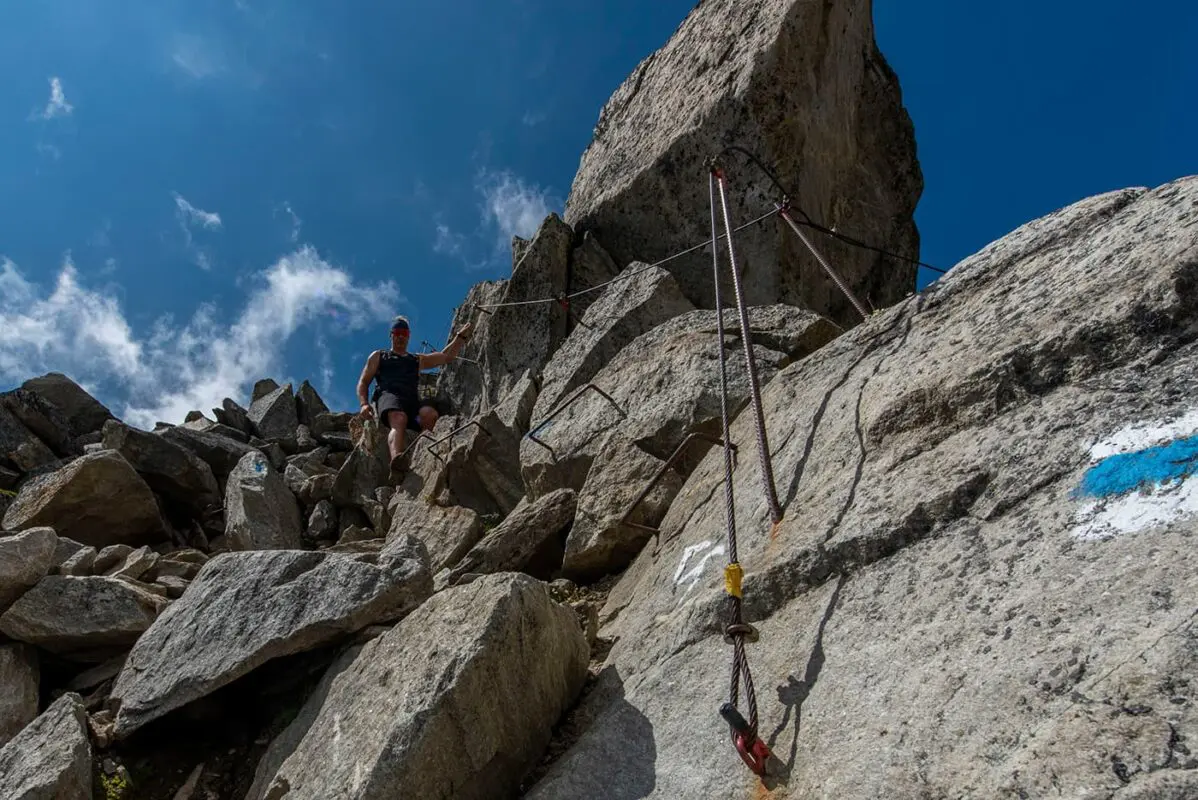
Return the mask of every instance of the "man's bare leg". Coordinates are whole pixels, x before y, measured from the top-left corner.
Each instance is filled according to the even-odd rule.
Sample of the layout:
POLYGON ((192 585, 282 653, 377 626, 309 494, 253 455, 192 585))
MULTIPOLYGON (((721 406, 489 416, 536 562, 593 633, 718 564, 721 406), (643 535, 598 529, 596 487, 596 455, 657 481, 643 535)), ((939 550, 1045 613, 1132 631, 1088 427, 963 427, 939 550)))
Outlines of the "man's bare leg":
POLYGON ((391 466, 393 473, 397 465, 399 457, 403 453, 404 449, 407 420, 406 414, 401 411, 389 411, 387 418, 389 432, 387 437, 391 466))
POLYGON ((422 430, 431 432, 435 426, 439 416, 438 412, 433 407, 425 405, 419 410, 418 422, 422 430))

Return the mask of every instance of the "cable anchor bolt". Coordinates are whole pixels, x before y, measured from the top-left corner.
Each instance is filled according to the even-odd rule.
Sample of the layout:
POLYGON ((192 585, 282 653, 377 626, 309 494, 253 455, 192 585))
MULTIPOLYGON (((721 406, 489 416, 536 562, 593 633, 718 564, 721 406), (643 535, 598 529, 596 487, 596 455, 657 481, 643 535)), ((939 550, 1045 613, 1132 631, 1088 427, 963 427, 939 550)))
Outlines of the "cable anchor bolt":
POLYGON ((724 703, 720 708, 720 714, 730 726, 735 747, 742 760, 754 773, 760 776, 765 776, 767 763, 772 754, 765 742, 758 738, 757 733, 731 703, 724 703))
POLYGON ((752 624, 743 623, 738 623, 730 624, 725 627, 724 640, 726 644, 734 644, 737 636, 743 637, 746 642, 751 643, 755 643, 759 641, 759 632, 752 624))

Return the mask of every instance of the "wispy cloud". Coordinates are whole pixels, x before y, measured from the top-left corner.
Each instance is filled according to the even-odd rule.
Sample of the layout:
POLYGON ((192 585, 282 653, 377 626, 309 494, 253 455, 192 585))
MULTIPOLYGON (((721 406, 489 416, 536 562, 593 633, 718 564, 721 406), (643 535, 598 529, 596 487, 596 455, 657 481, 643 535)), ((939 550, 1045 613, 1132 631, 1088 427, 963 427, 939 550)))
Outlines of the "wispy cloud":
POLYGON ((459 233, 454 232, 447 224, 440 223, 436 224, 436 238, 433 246, 434 252, 453 257, 460 257, 464 252, 466 245, 466 237, 459 233))
MULTIPOLYGON (((243 307, 232 322, 222 322, 214 305, 201 305, 185 325, 175 325, 171 317, 162 317, 145 335, 138 336, 130 326, 113 291, 87 288, 70 258, 65 260, 53 286, 47 290, 26 278, 11 260, 0 260, 0 326, 6 333, 0 340, 0 379, 13 383, 50 370, 63 371, 94 392, 103 387, 106 402, 126 421, 149 430, 157 420, 180 423, 190 409, 208 410, 227 396, 244 403, 255 380, 265 375, 285 375, 284 352, 289 341, 320 318, 332 314, 340 321, 335 331, 357 330, 388 318, 402 297, 392 281, 373 285, 357 284, 348 273, 322 259, 315 250, 304 246, 255 275, 243 307)), ((321 366, 321 379, 324 386, 326 368, 321 366)))
POLYGON ((535 126, 546 121, 547 117, 546 113, 542 112, 538 112, 526 111, 522 118, 522 124, 529 127, 535 126))
POLYGON ((39 154, 46 156, 56 161, 61 159, 62 153, 61 149, 54 145, 42 142, 38 142, 36 145, 36 149, 39 154))
POLYGON ((301 219, 295 212, 289 202, 285 202, 283 207, 285 212, 289 217, 291 222, 291 231, 289 236, 291 243, 298 243, 303 224, 301 219))
POLYGON ((503 251, 510 246, 512 236, 529 237, 534 233, 551 210, 561 204, 548 190, 526 182, 509 171, 485 171, 479 175, 478 188, 484 197, 483 225, 494 230, 498 238, 497 247, 503 251))
POLYGON ((468 233, 456 230, 438 217, 434 218, 435 232, 433 251, 459 260, 470 269, 475 270, 498 263, 509 257, 512 237, 530 238, 550 213, 561 206, 561 202, 550 190, 528 182, 508 170, 495 170, 483 169, 476 177, 475 189, 480 194, 479 217, 473 229, 468 233))
POLYGON ((66 100, 65 94, 60 77, 54 76, 49 79, 50 87, 50 96, 45 106, 40 111, 36 110, 31 114, 30 119, 50 120, 56 118, 69 116, 74 111, 74 106, 66 100))
POLYGON ((219 230, 222 226, 222 222, 218 213, 205 211, 194 206, 176 191, 173 195, 178 211, 179 217, 185 228, 190 225, 197 225, 208 230, 219 230))
POLYGON ((222 227, 222 221, 218 213, 206 211, 196 207, 175 191, 173 195, 176 205, 176 215, 185 240, 185 245, 195 265, 206 271, 212 270, 212 259, 206 251, 195 243, 192 232, 192 227, 207 231, 219 231, 222 227))
POLYGON ((201 80, 221 74, 228 69, 227 60, 219 47, 210 40, 200 36, 189 34, 181 34, 174 37, 170 53, 171 60, 177 68, 193 79, 201 80))

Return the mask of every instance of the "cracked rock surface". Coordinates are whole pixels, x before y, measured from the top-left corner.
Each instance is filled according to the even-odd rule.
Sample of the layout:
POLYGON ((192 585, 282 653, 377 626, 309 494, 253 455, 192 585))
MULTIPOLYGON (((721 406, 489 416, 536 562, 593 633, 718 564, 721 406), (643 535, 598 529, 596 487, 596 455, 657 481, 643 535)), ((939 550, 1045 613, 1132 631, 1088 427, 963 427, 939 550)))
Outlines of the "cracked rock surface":
MULTIPOLYGON (((945 279, 781 371, 762 392, 768 439, 783 519, 772 531, 750 412, 738 416, 730 436, 742 448, 733 483, 746 618, 760 629, 760 642, 747 646, 760 709, 760 730, 777 758, 766 786, 777 797, 1172 797, 1192 784, 1193 756, 1198 727, 1192 684, 1198 668, 1197 496, 1192 449, 1198 420, 1198 177, 1153 189, 1131 189, 1091 198, 1022 227, 957 266, 945 279)), ((731 648, 722 641, 726 539, 721 455, 712 450, 691 475, 663 520, 660 553, 646 547, 610 595, 599 636, 616 641, 604 666, 608 688, 589 728, 528 796, 538 798, 744 797, 758 781, 738 760, 717 709, 727 699, 731 648), (603 767, 619 752, 618 776, 603 767)))
MULTIPOLYGON (((579 233, 592 232, 621 268, 634 260, 653 263, 710 237, 708 159, 734 143, 768 162, 795 195, 792 199, 816 221, 904 255, 919 249, 912 215, 923 186, 911 122, 902 104, 898 81, 874 41, 871 4, 862 0, 817 3, 792 0, 710 0, 698 4, 663 47, 644 59, 604 105, 566 202, 566 221, 579 233)), ((805 306, 844 325, 861 320, 794 234, 779 219, 770 219, 735 238, 749 304, 781 302, 805 306)), ((880 308, 898 301, 915 287, 915 268, 834 241, 820 246, 856 292, 880 308)), ((740 153, 730 152, 721 160, 728 174, 728 198, 734 226, 772 210, 780 191, 740 153)), ((687 297, 701 307, 712 308, 710 252, 700 251, 668 264, 687 297)))

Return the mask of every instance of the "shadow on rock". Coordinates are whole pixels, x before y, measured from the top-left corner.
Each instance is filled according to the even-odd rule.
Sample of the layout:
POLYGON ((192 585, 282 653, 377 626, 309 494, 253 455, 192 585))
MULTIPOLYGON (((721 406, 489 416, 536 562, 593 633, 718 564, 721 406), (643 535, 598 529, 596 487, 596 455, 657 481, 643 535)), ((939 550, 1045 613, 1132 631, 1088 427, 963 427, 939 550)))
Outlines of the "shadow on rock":
POLYGON ((522 797, 532 800, 639 800, 652 794, 656 786, 656 768, 657 752, 653 726, 645 715, 625 698, 623 681, 613 665, 600 671, 592 687, 573 710, 567 714, 555 732, 543 761, 525 781, 525 786, 535 783, 522 797))
POLYGON ((790 674, 786 684, 776 688, 778 700, 785 708, 784 716, 766 741, 772 753, 763 783, 770 790, 788 784, 796 759, 798 737, 801 727, 802 707, 814 687, 825 664, 825 655, 822 642, 826 626, 835 610, 844 581, 842 575, 831 595, 817 629, 814 642, 802 680, 790 674), (787 760, 783 762, 780 758, 776 746, 781 735, 792 723, 793 711, 793 727, 787 760))

